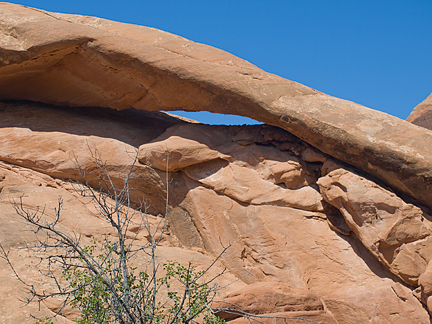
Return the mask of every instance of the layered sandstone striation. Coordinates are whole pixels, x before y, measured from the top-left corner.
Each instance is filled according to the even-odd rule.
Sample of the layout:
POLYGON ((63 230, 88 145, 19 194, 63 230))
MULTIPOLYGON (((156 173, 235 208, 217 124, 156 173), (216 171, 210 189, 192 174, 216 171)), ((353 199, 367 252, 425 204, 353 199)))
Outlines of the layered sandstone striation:
MULTIPOLYGON (((432 286, 431 197, 432 133, 423 128, 347 101, 331 97, 299 84, 264 72, 251 64, 222 51, 150 28, 119 23, 96 18, 53 13, 0 2, 0 221, 0 243, 8 250, 18 273, 41 289, 50 289, 53 283, 40 276, 32 263, 38 259, 27 247, 37 242, 33 232, 19 219, 12 205, 21 197, 26 208, 35 210, 44 206, 50 218, 60 196, 65 203, 61 226, 66 231, 73 231, 87 242, 93 237, 112 236, 112 229, 98 215, 91 202, 75 193, 71 181, 85 180, 97 190, 104 189, 94 162, 95 157, 104 161, 115 185, 120 185, 130 170, 131 200, 137 206, 146 201, 151 227, 166 217, 169 226, 158 250, 158 261, 177 260, 184 263, 192 262, 197 269, 204 270, 229 246, 211 269, 211 276, 228 269, 218 280, 221 286, 220 297, 212 306, 228 321, 242 324, 241 310, 260 316, 263 322, 275 322, 270 316, 291 317, 293 323, 303 323, 304 319, 321 323, 430 323, 432 286), (199 110, 244 115, 266 123, 254 126, 211 126, 194 123, 156 110, 199 110), (229 305, 239 312, 226 312, 229 305), (169 209, 165 213, 167 192, 169 209)), ((17 297, 25 297, 25 288, 12 274, 6 263, 0 261, 0 321, 7 323, 33 323, 28 314, 43 317, 59 309, 59 300, 49 300, 24 307, 17 297)), ((69 309, 58 322, 68 322, 75 314, 69 309)), ((135 260, 137 266, 144 268, 149 260, 143 256, 135 260)), ((139 243, 146 243, 149 238, 142 234, 137 237, 139 243)), ((133 236, 137 229, 131 226, 129 235, 133 236)))

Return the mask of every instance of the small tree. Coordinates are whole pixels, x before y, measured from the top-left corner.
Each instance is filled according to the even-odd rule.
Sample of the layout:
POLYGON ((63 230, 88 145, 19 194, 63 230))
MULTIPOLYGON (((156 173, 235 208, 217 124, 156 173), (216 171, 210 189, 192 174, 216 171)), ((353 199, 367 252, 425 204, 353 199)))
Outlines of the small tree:
MULTIPOLYGON (((74 182, 74 188, 77 193, 92 200, 100 217, 110 224, 115 233, 114 239, 93 237, 89 244, 84 244, 80 236, 73 232, 68 233, 59 228, 63 206, 63 200, 59 199, 54 219, 50 221, 45 217, 45 209, 32 211, 24 207, 23 198, 12 202, 18 215, 33 227, 34 234, 45 234, 32 249, 41 253, 39 271, 55 283, 57 291, 41 292, 21 278, 14 268, 7 253, 0 243, 0 257, 7 262, 18 279, 29 288, 30 294, 27 303, 34 301, 41 302, 49 298, 62 297, 64 302, 54 317, 62 313, 67 306, 78 309, 80 313, 75 322, 82 324, 109 324, 113 323, 128 324, 137 324, 212 323, 221 324, 225 321, 215 315, 219 313, 230 313, 254 323, 270 320, 275 323, 279 320, 285 323, 291 319, 317 323, 306 318, 250 314, 233 305, 228 308, 218 308, 213 310, 210 306, 218 292, 218 287, 215 281, 225 270, 210 279, 204 279, 209 271, 230 246, 224 247, 221 253, 204 271, 196 271, 190 263, 186 266, 172 260, 160 265, 155 252, 168 226, 164 216, 152 229, 145 203, 134 209, 130 197, 129 181, 137 158, 136 153, 131 167, 125 177, 122 186, 118 188, 111 177, 106 163, 97 149, 89 147, 98 174, 100 190, 96 190, 86 182, 85 173, 74 158, 83 182, 74 182), (140 271, 132 264, 139 251, 149 256, 150 264, 149 271, 140 271), (148 242, 143 245, 137 244, 137 237, 141 231, 145 231, 148 242), (132 238, 128 237, 130 225, 139 226, 132 238), (54 271, 61 268, 60 277, 54 271)), ((51 318, 38 320, 38 324, 49 324, 53 323, 51 318)), ((167 189, 165 211, 165 217, 168 210, 168 188, 167 189)), ((168 172, 166 182, 168 187, 168 172)), ((167 171, 169 161, 167 157, 167 171)))
MULTIPOLYGON (((116 323, 126 324, 145 323, 193 323, 198 319, 205 323, 220 323, 224 321, 215 316, 209 304, 215 296, 218 288, 214 280, 221 274, 208 280, 203 279, 215 260, 205 271, 196 271, 190 263, 186 266, 172 260, 162 265, 157 262, 156 250, 166 230, 167 225, 165 216, 153 229, 150 223, 145 204, 137 208, 132 208, 129 183, 136 157, 120 189, 115 186, 105 162, 97 149, 89 147, 100 181, 98 192, 86 182, 84 170, 76 163, 84 182, 74 184, 75 191, 84 197, 90 197, 97 209, 99 216, 110 224, 115 233, 115 239, 111 240, 107 237, 93 238, 90 244, 83 244, 80 236, 73 233, 67 233, 59 229, 63 202, 60 198, 55 212, 55 219, 49 222, 45 216, 45 209, 33 211, 25 209, 22 196, 18 202, 12 202, 17 214, 34 227, 34 233, 44 233, 44 238, 38 240, 38 245, 33 248, 42 253, 40 264, 46 265, 39 271, 56 282, 57 292, 40 292, 33 286, 22 280, 14 269, 6 252, 0 244, 0 254, 9 264, 20 281, 30 288, 29 302, 35 299, 39 302, 51 297, 63 297, 63 305, 56 315, 60 314, 68 304, 82 313, 76 320, 80 324, 95 323, 101 324, 116 323), (150 271, 139 271, 132 266, 134 257, 141 251, 150 258, 150 271), (146 231, 148 244, 138 245, 136 238, 141 231, 146 231), (130 225, 139 225, 133 238, 128 238, 128 229, 130 225), (62 278, 55 275, 55 267, 62 269, 62 278), (65 279, 67 284, 61 284, 61 279, 65 279), (138 217, 140 224, 135 224, 138 217)), ((166 212, 168 208, 168 189, 166 203, 166 212)))

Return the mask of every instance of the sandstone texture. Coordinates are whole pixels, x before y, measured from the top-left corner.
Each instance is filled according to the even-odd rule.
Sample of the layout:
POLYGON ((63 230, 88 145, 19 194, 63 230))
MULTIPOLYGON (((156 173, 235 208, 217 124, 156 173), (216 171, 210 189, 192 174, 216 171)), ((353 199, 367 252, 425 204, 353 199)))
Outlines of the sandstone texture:
POLYGON ((118 109, 133 108, 147 110, 173 110, 206 111, 246 116, 285 129, 319 149, 376 177, 400 192, 416 198, 427 206, 432 207, 432 134, 399 119, 341 99, 334 98, 302 85, 265 72, 247 62, 220 50, 151 28, 120 23, 97 18, 53 13, 12 4, 0 3, 0 30, 2 37, 0 48, 0 99, 23 99, 59 105, 74 106, 108 107, 118 109))
MULTIPOLYGON (((90 200, 77 194, 72 183, 84 179, 96 190, 104 190, 94 158, 104 161, 115 186, 120 186, 130 170, 131 201, 134 207, 146 202, 150 227, 155 228, 165 216, 168 224, 157 252, 159 261, 176 260, 203 270, 217 260, 208 275, 216 275, 226 268, 218 283, 222 288, 212 306, 219 315, 231 323, 249 323, 243 312, 255 315, 263 323, 346 323, 431 323, 432 301, 432 218, 431 214, 432 134, 429 130, 350 102, 328 96, 310 88, 265 72, 247 62, 220 50, 151 28, 130 25, 97 18, 53 13, 12 4, 0 3, 0 234, 0 243, 8 251, 18 274, 41 289, 51 289, 54 284, 38 273, 34 265, 38 258, 29 247, 38 240, 31 230, 17 215, 13 205, 21 196, 25 207, 34 210, 45 207, 47 218, 52 218, 59 196, 64 200, 61 228, 82 236, 84 241, 114 235, 111 226, 101 219, 90 200), (200 124, 157 111, 178 109, 194 111, 202 110, 247 116, 266 123, 253 126, 212 126, 200 124)), ((4 260, 0 260, 0 323, 34 323, 30 315, 40 318, 59 310, 60 301, 54 299, 24 306, 20 300, 26 296, 26 287, 18 281, 4 260)), ((69 309, 56 319, 57 323, 72 323, 75 310, 69 309)), ((134 260, 138 268, 145 268, 149 261, 143 254, 134 260)), ((149 238, 143 233, 136 238, 144 244, 149 238)), ((128 234, 132 238, 138 230, 131 225, 128 234)))
POLYGON ((408 117, 407 120, 408 121, 416 125, 424 127, 428 129, 432 129, 432 94, 430 94, 426 99, 414 108, 414 109, 408 117))
MULTIPOLYGON (((0 137, 0 196, 2 224, 1 241, 9 251, 20 274, 44 287, 52 284, 39 277, 30 263, 36 261, 26 246, 35 242, 32 233, 18 217, 11 203, 22 195, 26 206, 33 209, 45 205, 50 217, 60 195, 65 202, 63 227, 90 238, 113 234, 111 228, 98 217, 92 204, 75 193, 68 179, 78 179, 75 157, 81 168, 86 170, 86 179, 98 187, 91 158, 95 148, 105 160, 113 178, 119 180, 133 166, 131 177, 134 190, 131 196, 137 203, 144 198, 149 202, 155 223, 164 214, 166 189, 166 169, 169 177, 169 231, 165 235, 159 251, 161 260, 179 260, 192 263, 199 269, 205 269, 226 246, 231 245, 218 262, 213 273, 226 267, 229 271, 220 279, 222 300, 214 305, 228 321, 243 322, 244 318, 222 311, 229 303, 250 313, 262 316, 292 317, 300 323, 304 318, 320 323, 430 323, 426 309, 430 292, 427 262, 432 256, 427 244, 430 231, 430 217, 414 205, 408 204, 389 190, 364 177, 282 129, 267 125, 247 126, 212 126, 190 123, 161 114, 124 111, 101 115, 99 108, 76 109, 62 108, 26 102, 3 102, 1 106, 0 137)), ((7 265, 2 262, 1 267, 4 302, 0 303, 4 323, 25 323, 29 313, 42 317, 59 308, 56 301, 44 302, 40 312, 36 304, 24 308, 17 297, 25 297, 25 290, 13 277, 7 265)), ((147 262, 143 257, 138 264, 147 262)), ((146 241, 144 234, 139 240, 146 241)))

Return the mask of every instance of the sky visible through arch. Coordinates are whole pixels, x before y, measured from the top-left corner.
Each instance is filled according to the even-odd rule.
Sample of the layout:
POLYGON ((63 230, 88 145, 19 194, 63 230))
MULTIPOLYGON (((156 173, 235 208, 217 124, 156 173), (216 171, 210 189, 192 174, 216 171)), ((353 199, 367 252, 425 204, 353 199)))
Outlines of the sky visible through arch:
MULTIPOLYGON (((266 71, 306 85, 333 96, 349 100, 403 119, 407 118, 412 109, 432 92, 432 0, 328 0, 283 0, 273 1, 249 0, 187 1, 161 0, 155 1, 69 0, 19 0, 10 2, 57 12, 95 16, 112 20, 153 27, 179 35, 194 41, 211 45, 229 52, 254 64, 266 71)), ((204 112, 194 114, 176 112, 186 117, 210 124, 240 124, 257 122, 243 117, 217 115, 204 112)))

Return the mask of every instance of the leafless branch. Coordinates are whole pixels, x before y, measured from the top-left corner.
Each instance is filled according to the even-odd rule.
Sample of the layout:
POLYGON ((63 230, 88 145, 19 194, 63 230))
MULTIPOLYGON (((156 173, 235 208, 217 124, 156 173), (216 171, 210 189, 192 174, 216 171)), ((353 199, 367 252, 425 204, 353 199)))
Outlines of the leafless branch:
MULTIPOLYGON (((89 175, 78 162, 78 158, 73 154, 73 160, 81 178, 81 182, 72 182, 75 192, 81 196, 91 199, 101 219, 110 224, 115 233, 115 241, 111 241, 105 236, 100 236, 100 242, 94 238, 93 245, 85 245, 80 234, 63 231, 60 226, 64 201, 60 198, 52 217, 48 217, 46 207, 31 210, 25 206, 23 197, 11 201, 18 216, 30 225, 37 238, 37 245, 30 247, 40 258, 36 267, 41 275, 55 283, 56 291, 40 291, 20 277, 9 258, 9 254, 0 243, 0 257, 9 265, 17 279, 29 289, 30 295, 26 303, 34 301, 41 302, 49 298, 63 297, 62 305, 55 315, 61 314, 70 303, 79 302, 80 292, 87 291, 100 282, 103 286, 105 291, 111 297, 98 306, 110 309, 112 321, 123 324, 144 324, 161 323, 157 319, 162 308, 158 306, 161 302, 158 294, 164 286, 170 292, 168 279, 163 280, 157 279, 161 268, 157 260, 156 250, 167 230, 167 215, 169 208, 169 155, 167 155, 165 214, 154 227, 150 222, 147 204, 143 203, 135 209, 131 204, 129 183, 137 160, 137 151, 133 158, 133 162, 123 178, 123 184, 117 186, 108 169, 108 165, 97 148, 87 144, 97 174, 97 178, 100 182, 97 189, 88 182, 89 175), (150 272, 142 274, 138 286, 134 283, 137 279, 130 261, 141 251, 150 256, 150 272), (64 285, 55 271, 60 269, 65 276, 89 274, 91 279, 64 285), (137 244, 140 231, 146 231, 147 243, 137 244), (131 237, 129 229, 131 225, 138 227, 131 237)), ((176 311, 169 313, 165 323, 195 323, 202 312, 207 311, 214 315, 221 311, 245 317, 249 322, 267 318, 282 319, 300 319, 313 323, 317 322, 299 317, 286 317, 254 315, 235 307, 213 310, 210 306, 219 290, 216 280, 226 272, 226 268, 209 279, 204 278, 230 247, 221 244, 222 251, 205 270, 198 273, 194 272, 190 262, 187 267, 185 277, 175 277, 181 283, 182 289, 181 297, 176 311), (193 298, 206 302, 197 308, 193 305, 193 298)), ((161 306, 169 306, 166 300, 161 306)))

